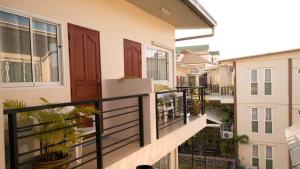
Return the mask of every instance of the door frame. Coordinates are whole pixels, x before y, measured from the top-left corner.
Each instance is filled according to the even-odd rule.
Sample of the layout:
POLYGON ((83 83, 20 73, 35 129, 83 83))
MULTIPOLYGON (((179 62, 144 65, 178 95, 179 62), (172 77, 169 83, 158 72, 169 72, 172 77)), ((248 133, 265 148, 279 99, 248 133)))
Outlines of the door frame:
POLYGON ((69 60, 69 67, 70 83, 69 81, 70 87, 71 100, 72 102, 74 100, 74 96, 72 96, 72 84, 71 67, 71 61, 72 59, 70 55, 70 43, 69 28, 72 27, 83 29, 90 31, 95 32, 100 36, 98 36, 99 48, 99 72, 98 72, 100 75, 100 82, 98 83, 99 87, 99 91, 98 96, 99 94, 99 99, 102 99, 102 75, 101 58, 101 50, 100 31, 99 31, 89 28, 77 25, 71 23, 67 23, 68 37, 68 44, 69 60))
POLYGON ((143 74, 142 65, 142 60, 143 56, 142 55, 142 50, 143 46, 142 43, 135 41, 129 39, 123 38, 123 53, 124 63, 123 61, 124 69, 124 79, 125 77, 125 68, 126 70, 125 63, 125 41, 127 41, 135 43, 139 43, 140 44, 140 48, 141 52, 140 50, 139 66, 140 71, 139 75, 140 76, 136 78, 142 78, 143 74))

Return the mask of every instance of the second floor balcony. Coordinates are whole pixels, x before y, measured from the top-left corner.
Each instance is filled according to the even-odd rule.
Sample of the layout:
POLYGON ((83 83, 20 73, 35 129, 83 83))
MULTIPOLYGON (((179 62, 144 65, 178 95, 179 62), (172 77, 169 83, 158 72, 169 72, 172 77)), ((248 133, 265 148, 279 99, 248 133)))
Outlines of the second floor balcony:
MULTIPOLYGON (((5 127, 6 153, 7 169, 35 168, 52 165, 56 168, 118 168, 126 166, 126 168, 143 164, 153 164, 162 157, 176 148, 185 141, 206 126, 204 88, 200 87, 196 88, 189 88, 160 92, 149 92, 132 95, 105 98, 98 100, 75 102, 60 103, 56 104, 45 102, 39 106, 28 106, 23 102, 15 100, 5 101, 10 109, 5 109, 4 113, 6 117, 5 127), (133 163, 128 163, 128 160, 135 159, 136 156, 140 157, 133 163)), ((136 83, 136 91, 139 85, 138 81, 144 84, 143 78, 136 80, 128 80, 129 83, 136 83)), ((127 82, 118 82, 122 85, 127 82)))

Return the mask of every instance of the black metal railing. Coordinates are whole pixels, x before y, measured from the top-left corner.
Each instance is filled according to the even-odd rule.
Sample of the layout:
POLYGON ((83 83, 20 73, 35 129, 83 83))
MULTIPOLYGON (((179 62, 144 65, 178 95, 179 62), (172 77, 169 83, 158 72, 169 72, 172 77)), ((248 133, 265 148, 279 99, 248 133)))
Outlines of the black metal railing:
POLYGON ((221 88, 220 86, 221 92, 221 96, 233 96, 234 94, 234 90, 233 86, 222 86, 221 88))
POLYGON ((207 84, 206 93, 206 94, 210 95, 211 94, 219 94, 219 85, 207 84))
POLYGON ((166 91, 160 92, 156 92, 156 129, 157 139, 164 134, 163 130, 168 128, 173 127, 177 124, 187 124, 188 120, 193 116, 197 116, 205 113, 205 106, 204 87, 177 87, 177 90, 166 91))
POLYGON ((41 137, 43 134, 52 133, 66 129, 73 129, 82 134, 76 136, 76 143, 72 143, 68 151, 70 155, 64 162, 53 168, 58 168, 64 166, 69 166, 69 168, 77 168, 86 165, 95 165, 91 168, 103 169, 103 156, 110 154, 133 143, 140 147, 144 147, 143 97, 148 96, 148 94, 135 95, 109 98, 99 100, 75 102, 28 107, 16 109, 6 109, 3 113, 7 116, 8 126, 8 137, 6 147, 7 154, 9 154, 9 160, 8 168, 14 169, 25 168, 33 168, 36 162, 40 161, 47 149, 70 143, 67 137, 64 141, 49 145, 43 145, 37 137, 41 137), (72 121, 70 125, 36 132, 37 128, 45 127, 45 125, 51 125, 51 120, 45 123, 37 123, 33 121, 29 124, 21 120, 20 117, 23 113, 45 111, 56 110, 64 108, 69 109, 78 106, 93 106, 93 113, 86 114, 80 113, 75 117, 63 119, 67 121, 72 121), (88 122, 81 119, 88 118, 88 122))

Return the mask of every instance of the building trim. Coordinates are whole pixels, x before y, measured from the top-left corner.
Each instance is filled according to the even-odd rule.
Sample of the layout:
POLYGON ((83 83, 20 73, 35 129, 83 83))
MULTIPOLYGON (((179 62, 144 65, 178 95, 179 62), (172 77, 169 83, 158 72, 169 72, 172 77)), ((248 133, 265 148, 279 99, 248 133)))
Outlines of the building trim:
POLYGON ((288 103, 289 119, 289 126, 292 126, 292 115, 293 109, 292 92, 293 88, 292 83, 293 85, 292 70, 293 70, 292 67, 292 58, 289 58, 288 61, 288 101, 289 99, 288 103))
MULTIPOLYGON (((233 64, 234 74, 234 134, 237 135, 237 72, 236 63, 234 60, 233 64)), ((238 144, 235 144, 235 154, 237 158, 238 156, 238 144)))
POLYGON ((263 57, 268 57, 269 55, 280 54, 288 52, 295 52, 300 51, 300 48, 297 48, 293 49, 279 51, 266 53, 256 54, 258 55, 253 55, 238 57, 227 59, 221 60, 219 61, 220 63, 225 62, 231 62, 239 60, 248 59, 263 57))
MULTIPOLYGON (((293 91, 292 86, 293 85, 292 78, 293 80, 292 75, 293 67, 292 58, 289 58, 288 61, 288 103, 289 119, 289 126, 292 126, 292 114, 293 110, 292 101, 292 89, 293 91)), ((292 166, 291 156, 289 154, 289 169, 290 169, 294 168, 292 166)))

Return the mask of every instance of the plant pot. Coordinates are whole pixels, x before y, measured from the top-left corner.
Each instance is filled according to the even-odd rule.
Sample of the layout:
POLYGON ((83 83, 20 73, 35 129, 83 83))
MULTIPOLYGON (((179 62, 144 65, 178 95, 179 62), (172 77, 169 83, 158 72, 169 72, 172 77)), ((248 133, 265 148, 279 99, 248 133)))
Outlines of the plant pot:
POLYGON ((34 169, 54 169, 52 168, 61 169, 69 169, 69 164, 61 165, 63 164, 70 159, 70 156, 68 156, 64 158, 59 160, 47 161, 43 160, 39 160, 35 162, 34 161, 33 168, 34 169))

